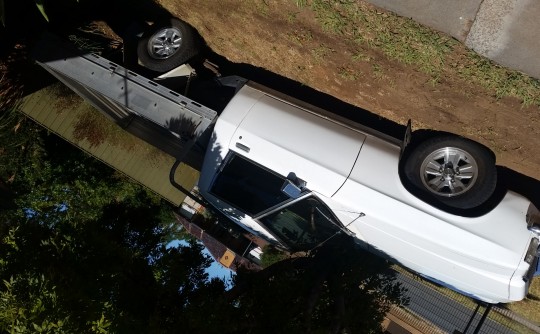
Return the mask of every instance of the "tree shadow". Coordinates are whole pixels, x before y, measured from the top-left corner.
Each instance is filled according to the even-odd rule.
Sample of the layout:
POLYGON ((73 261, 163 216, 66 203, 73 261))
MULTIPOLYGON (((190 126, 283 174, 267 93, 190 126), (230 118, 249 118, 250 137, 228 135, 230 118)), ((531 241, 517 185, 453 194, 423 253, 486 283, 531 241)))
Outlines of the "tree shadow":
POLYGON ((237 301, 242 304, 249 315, 249 320, 241 323, 243 331, 273 333, 281 332, 296 333, 329 332, 337 333, 346 332, 366 332, 379 328, 391 305, 407 305, 408 299, 403 295, 404 290, 399 282, 396 282, 396 272, 389 270, 388 263, 373 255, 359 249, 352 237, 342 234, 338 234, 310 252, 307 256, 290 258, 276 263, 259 272, 248 272, 240 271, 235 278, 235 285, 225 296, 230 300, 237 301))

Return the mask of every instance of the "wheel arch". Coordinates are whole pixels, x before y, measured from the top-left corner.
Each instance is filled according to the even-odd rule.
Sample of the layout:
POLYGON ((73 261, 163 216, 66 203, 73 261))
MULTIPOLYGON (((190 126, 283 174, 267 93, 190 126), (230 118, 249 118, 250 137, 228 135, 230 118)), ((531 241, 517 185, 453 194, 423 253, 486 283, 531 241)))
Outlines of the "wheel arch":
POLYGON ((437 196, 430 193, 424 189, 418 187, 418 185, 411 181, 407 175, 405 166, 408 160, 416 149, 425 142, 444 137, 454 137, 473 142, 487 154, 493 161, 495 170, 499 174, 500 167, 495 165, 496 155, 491 149, 483 144, 450 132, 430 130, 417 130, 411 133, 410 141, 404 148, 400 157, 398 171, 401 182, 405 189, 414 196, 434 207, 446 212, 457 215, 467 217, 477 217, 483 215, 492 210, 500 203, 507 191, 505 184, 500 179, 497 179, 493 190, 490 196, 482 203, 474 207, 468 208, 456 207, 448 203, 437 196))

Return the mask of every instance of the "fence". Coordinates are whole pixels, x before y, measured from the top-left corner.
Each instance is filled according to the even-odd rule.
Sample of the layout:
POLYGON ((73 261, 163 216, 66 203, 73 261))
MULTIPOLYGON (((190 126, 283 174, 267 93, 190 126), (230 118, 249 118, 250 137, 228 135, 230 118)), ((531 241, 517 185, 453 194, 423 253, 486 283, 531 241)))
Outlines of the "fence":
POLYGON ((438 286, 421 278, 399 270, 396 275, 398 280, 407 291, 406 295, 410 300, 409 305, 403 308, 393 308, 391 312, 394 316, 398 317, 422 333, 431 334, 449 333, 460 334, 482 333, 487 334, 519 334, 540 333, 540 326, 520 317, 509 310, 480 303, 468 297, 438 286))

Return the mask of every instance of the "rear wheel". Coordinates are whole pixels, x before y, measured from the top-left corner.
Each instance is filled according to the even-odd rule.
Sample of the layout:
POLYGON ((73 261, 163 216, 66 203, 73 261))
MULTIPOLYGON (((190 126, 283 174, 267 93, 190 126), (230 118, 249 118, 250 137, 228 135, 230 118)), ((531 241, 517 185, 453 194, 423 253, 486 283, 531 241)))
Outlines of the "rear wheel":
POLYGON ((456 136, 442 136, 430 139, 418 145, 407 158, 404 165, 404 171, 407 178, 415 188, 434 197, 439 201, 451 207, 461 209, 469 209, 477 207, 486 202, 494 193, 497 181, 497 176, 494 156, 489 149, 471 140, 456 136))
POLYGON ((198 54, 198 41, 194 30, 187 23, 175 18, 171 18, 163 22, 156 23, 146 32, 138 42, 137 53, 140 64, 151 70, 163 73, 171 70, 185 63, 198 54))

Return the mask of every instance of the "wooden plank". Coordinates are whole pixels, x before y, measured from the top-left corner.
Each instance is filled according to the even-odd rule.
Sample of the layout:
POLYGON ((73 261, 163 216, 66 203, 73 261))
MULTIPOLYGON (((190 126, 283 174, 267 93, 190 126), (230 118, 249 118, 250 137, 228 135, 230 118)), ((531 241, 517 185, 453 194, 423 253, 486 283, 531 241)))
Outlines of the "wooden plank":
POLYGON ((29 98, 34 101, 36 102, 30 105, 32 107, 27 109, 27 113, 32 119, 36 119, 39 122, 45 119, 47 115, 43 112, 46 108, 47 104, 43 102, 43 91, 42 93, 41 91, 34 94, 29 98))
MULTIPOLYGON (((24 98, 24 102, 21 106, 21 111, 26 114, 40 124, 89 154, 141 184, 176 206, 180 205, 186 196, 169 182, 169 172, 174 163, 175 158, 140 139, 118 128, 114 131, 121 131, 121 138, 116 140, 126 138, 133 147, 123 146, 108 137, 102 142, 97 145, 93 145, 87 140, 76 140, 74 132, 74 128, 84 114, 90 110, 99 113, 84 101, 70 109, 58 109, 63 105, 56 102, 55 89, 45 88, 24 98)), ((187 189, 191 189, 196 183, 200 173, 189 166, 182 164, 178 168, 176 174, 176 182, 180 184, 187 189)))

